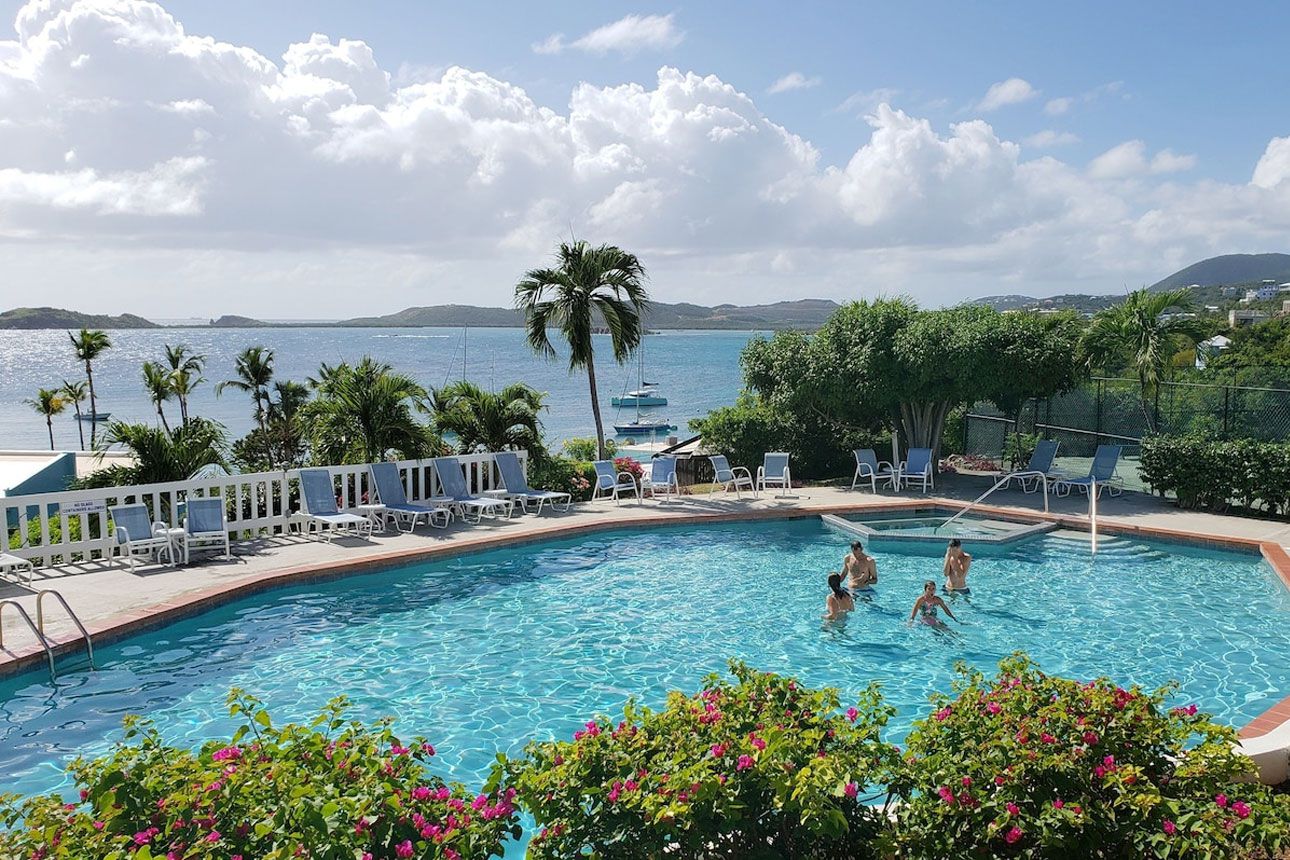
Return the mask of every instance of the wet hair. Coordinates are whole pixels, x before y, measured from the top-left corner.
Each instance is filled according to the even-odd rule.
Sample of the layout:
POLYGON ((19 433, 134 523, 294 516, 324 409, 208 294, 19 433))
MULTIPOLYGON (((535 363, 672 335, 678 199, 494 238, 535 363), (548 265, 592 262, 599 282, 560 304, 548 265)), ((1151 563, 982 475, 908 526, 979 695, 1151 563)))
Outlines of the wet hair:
POLYGON ((961 539, 955 538, 950 540, 949 545, 950 548, 956 548, 961 547, 961 539))
POLYGON ((936 584, 933 580, 927 580, 924 585, 924 591, 929 587, 935 590, 936 584))
POLYGON ((852 550, 863 550, 862 541, 856 540, 850 544, 852 550))
POLYGON ((841 588, 842 578, 841 574, 834 572, 828 576, 828 584, 834 595, 840 598, 850 595, 841 588))

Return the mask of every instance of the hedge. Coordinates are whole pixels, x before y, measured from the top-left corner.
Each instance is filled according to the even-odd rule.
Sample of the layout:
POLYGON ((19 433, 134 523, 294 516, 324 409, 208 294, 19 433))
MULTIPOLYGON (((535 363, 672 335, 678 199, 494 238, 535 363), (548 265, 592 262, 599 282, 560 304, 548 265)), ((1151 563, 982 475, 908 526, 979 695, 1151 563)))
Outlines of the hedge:
POLYGON ((1290 444, 1262 442, 1244 439, 1224 440, 1191 435, 1187 436, 1156 436, 1145 438, 1141 445, 1140 476, 1161 496, 1172 492, 1182 508, 1206 508, 1222 512, 1234 505, 1251 509, 1261 508, 1272 514, 1290 514, 1290 444))

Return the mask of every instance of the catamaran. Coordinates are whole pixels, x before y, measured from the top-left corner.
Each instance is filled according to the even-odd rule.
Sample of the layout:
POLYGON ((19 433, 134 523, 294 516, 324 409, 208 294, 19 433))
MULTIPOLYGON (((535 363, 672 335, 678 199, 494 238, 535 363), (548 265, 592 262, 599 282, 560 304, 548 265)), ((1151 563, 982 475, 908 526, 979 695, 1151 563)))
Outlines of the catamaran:
POLYGON ((644 343, 638 348, 638 389, 626 391, 623 395, 611 398, 611 404, 616 407, 646 407, 667 406, 668 399, 657 392, 657 383, 644 381, 644 343))

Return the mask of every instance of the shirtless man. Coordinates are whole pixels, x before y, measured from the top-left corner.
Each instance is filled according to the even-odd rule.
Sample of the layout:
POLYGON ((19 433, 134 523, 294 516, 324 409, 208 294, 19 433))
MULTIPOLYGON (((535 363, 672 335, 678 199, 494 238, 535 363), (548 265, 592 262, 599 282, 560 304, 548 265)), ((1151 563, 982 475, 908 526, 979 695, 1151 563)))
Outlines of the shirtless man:
POLYGON ((847 588, 853 592, 864 590, 872 590, 878 581, 878 577, 875 560, 864 552, 861 542, 857 540, 851 544, 851 552, 844 556, 843 571, 846 577, 847 588))
POLYGON ((944 590, 948 592, 971 593, 967 583, 967 575, 972 562, 972 556, 962 549, 961 541, 957 538, 950 541, 944 560, 943 572, 945 577, 944 590))

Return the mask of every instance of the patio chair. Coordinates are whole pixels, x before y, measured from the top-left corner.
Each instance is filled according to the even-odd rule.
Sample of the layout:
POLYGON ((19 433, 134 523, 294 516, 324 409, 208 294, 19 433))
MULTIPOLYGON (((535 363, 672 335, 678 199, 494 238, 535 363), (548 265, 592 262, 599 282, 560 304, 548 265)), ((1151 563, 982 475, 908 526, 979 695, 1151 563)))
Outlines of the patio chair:
POLYGON ((710 494, 714 492, 717 484, 722 485, 724 493, 728 494, 733 486, 737 498, 741 498, 741 489, 746 488, 756 494, 755 482, 749 469, 743 466, 731 467, 726 456, 722 455, 714 455, 709 457, 714 471, 714 482, 710 494))
POLYGON ((1099 498, 1104 487, 1112 497, 1121 495, 1123 482, 1116 472, 1122 449, 1121 445, 1104 444, 1098 446, 1087 475, 1078 477, 1060 476, 1053 479, 1053 486, 1058 496, 1068 496, 1073 487, 1079 488, 1081 492, 1087 495, 1090 486, 1096 485, 1099 498))
POLYGON ((652 459, 641 486, 641 492, 642 498, 647 491, 651 498, 657 498, 661 495, 664 503, 673 499, 679 499, 681 492, 676 469, 676 458, 671 456, 657 456, 652 459))
POLYGON ((147 506, 142 503, 111 506, 108 511, 112 521, 116 548, 118 558, 125 558, 129 565, 131 573, 135 571, 139 558, 160 560, 163 554, 170 566, 174 567, 174 552, 172 543, 165 524, 152 521, 147 506))
POLYGON ((855 489, 858 484, 867 480, 871 485, 871 491, 876 493, 879 482, 894 485, 896 481, 896 474, 890 462, 878 460, 874 449, 854 449, 853 454, 856 461, 856 467, 851 488, 855 489))
POLYGON ((540 514, 544 505, 549 503, 554 510, 568 511, 572 501, 572 494, 565 492, 533 489, 527 482, 523 467, 516 453, 508 451, 494 453, 494 460, 500 474, 505 491, 503 498, 518 502, 526 513, 528 502, 536 502, 537 506, 535 513, 540 514))
POLYGON ((407 533, 413 532, 418 522, 423 520, 432 527, 445 528, 451 523, 452 513, 450 507, 436 502, 419 503, 409 501, 397 465, 389 462, 370 463, 368 468, 377 500, 382 507, 378 514, 393 521, 397 530, 407 533))
POLYGON ((919 482, 924 493, 930 488, 934 488, 934 478, 935 466, 931 448, 909 448, 906 453, 906 460, 900 464, 899 483, 907 489, 915 481, 919 482))
POLYGON ((0 552, 0 575, 13 573, 20 584, 22 574, 25 570, 28 586, 32 583, 34 576, 34 568, 32 562, 28 559, 8 553, 0 552))
POLYGON ((478 524, 484 516, 494 517, 501 513, 509 514, 512 503, 503 499, 483 497, 470 493, 466 483, 462 465, 456 457, 433 458, 432 463, 442 491, 442 496, 432 497, 430 501, 445 503, 466 522, 478 524))
POLYGON ((321 537, 326 527, 326 539, 329 543, 337 534, 349 534, 370 539, 373 524, 367 517, 340 511, 337 505, 333 480, 330 471, 325 468, 300 469, 299 476, 302 507, 300 513, 307 531, 313 531, 321 537))
POLYGON ((790 454, 783 452, 771 452, 765 454, 763 465, 758 468, 755 485, 757 489, 764 492, 769 488, 776 488, 780 490, 776 497, 785 497, 791 488, 791 472, 789 464, 790 454))
POLYGON ((194 548, 223 547, 222 557, 232 557, 226 517, 225 499, 217 497, 208 498, 190 498, 185 501, 185 515, 183 519, 183 531, 180 539, 183 549, 183 561, 185 565, 189 564, 191 552, 194 548))
POLYGON ((630 491, 640 497, 641 491, 634 475, 630 472, 618 472, 612 459, 593 462, 596 474, 596 482, 593 492, 592 500, 612 497, 617 505, 623 492, 630 491))
POLYGON ((1025 468, 1008 474, 1004 488, 1009 487, 1014 479, 1025 493, 1032 493, 1039 489, 1042 482, 1048 481, 1054 474, 1054 463, 1059 444, 1057 440, 1039 440, 1025 468))

